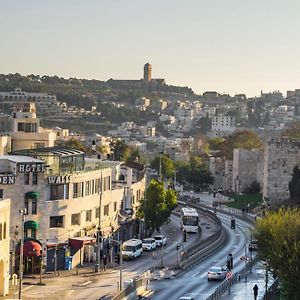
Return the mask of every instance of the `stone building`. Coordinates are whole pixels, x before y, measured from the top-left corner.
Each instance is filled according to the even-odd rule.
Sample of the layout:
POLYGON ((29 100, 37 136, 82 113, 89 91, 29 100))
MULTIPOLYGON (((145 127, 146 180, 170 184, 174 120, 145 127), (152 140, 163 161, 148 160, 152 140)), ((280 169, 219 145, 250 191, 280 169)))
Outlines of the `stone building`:
POLYGON ((292 177, 293 169, 296 164, 300 165, 300 142, 286 138, 273 138, 266 144, 264 156, 263 186, 263 197, 271 202, 281 202, 285 200, 289 199, 289 183, 292 177))
POLYGON ((236 193, 240 193, 244 191, 246 187, 250 186, 253 181, 257 181, 262 187, 263 161, 264 154, 262 150, 254 149, 249 150, 243 149, 234 149, 233 154, 233 158, 232 181, 232 190, 236 193))
POLYGON ((0 296, 6 296, 9 291, 9 271, 10 251, 10 237, 9 233, 10 219, 10 199, 4 199, 1 196, 0 203, 0 296))

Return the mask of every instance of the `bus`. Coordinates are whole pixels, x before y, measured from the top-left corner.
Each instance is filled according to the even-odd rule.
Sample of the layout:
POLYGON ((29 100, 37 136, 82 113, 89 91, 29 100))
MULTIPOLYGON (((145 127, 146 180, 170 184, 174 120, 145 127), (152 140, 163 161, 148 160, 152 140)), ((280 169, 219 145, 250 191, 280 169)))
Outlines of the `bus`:
POLYGON ((197 211, 193 208, 187 207, 183 207, 181 210, 181 226, 184 231, 188 232, 197 233, 199 230, 199 216, 197 211))

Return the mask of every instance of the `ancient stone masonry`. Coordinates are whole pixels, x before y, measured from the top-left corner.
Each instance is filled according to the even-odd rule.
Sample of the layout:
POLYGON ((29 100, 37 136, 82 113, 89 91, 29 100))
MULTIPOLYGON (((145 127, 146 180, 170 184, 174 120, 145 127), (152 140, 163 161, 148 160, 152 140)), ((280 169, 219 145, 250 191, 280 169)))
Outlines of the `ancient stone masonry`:
POLYGON ((250 186, 253 181, 257 181, 262 187, 263 163, 263 159, 264 155, 262 150, 254 149, 249 150, 243 149, 234 149, 233 158, 232 184, 232 190, 238 193, 243 192, 246 187, 250 186))
POLYGON ((264 159, 263 187, 263 196, 267 199, 272 202, 281 202, 289 199, 289 183, 292 177, 293 169, 296 164, 300 165, 300 141, 290 139, 286 138, 272 138, 267 144, 265 148, 264 159))

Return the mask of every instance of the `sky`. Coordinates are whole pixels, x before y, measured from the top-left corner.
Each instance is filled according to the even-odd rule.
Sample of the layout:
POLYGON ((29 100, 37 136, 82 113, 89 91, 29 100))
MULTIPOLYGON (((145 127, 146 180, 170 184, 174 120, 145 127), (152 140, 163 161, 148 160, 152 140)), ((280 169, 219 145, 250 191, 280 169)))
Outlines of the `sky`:
POLYGON ((201 94, 206 91, 216 91, 233 95, 237 93, 245 93, 249 96, 258 96, 261 91, 265 92, 279 90, 284 93, 288 90, 300 89, 300 1, 296 0, 137 0, 12 0, 7 1, 1 0, 0 5, 0 73, 11 73, 49 75, 54 75, 67 78, 72 77, 104 80, 113 79, 140 79, 143 75, 143 66, 147 61, 151 64, 154 78, 165 78, 167 84, 189 86, 197 93, 201 94))

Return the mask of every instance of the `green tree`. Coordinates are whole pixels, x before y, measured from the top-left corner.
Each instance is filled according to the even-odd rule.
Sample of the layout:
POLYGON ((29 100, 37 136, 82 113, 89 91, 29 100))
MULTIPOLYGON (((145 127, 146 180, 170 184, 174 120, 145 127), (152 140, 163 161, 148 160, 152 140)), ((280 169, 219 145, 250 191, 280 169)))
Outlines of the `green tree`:
POLYGON ((171 189, 164 190, 164 183, 155 180, 151 180, 146 190, 144 198, 141 203, 140 210, 139 208, 138 215, 140 217, 144 217, 146 225, 146 227, 153 231, 160 228, 169 218, 173 210, 177 205, 177 196, 175 191, 171 189))
POLYGON ((112 146, 113 146, 113 150, 114 160, 127 161, 127 160, 130 156, 132 151, 130 147, 127 145, 126 145, 124 141, 117 140, 112 146))
POLYGON ((283 136, 290 137, 288 138, 300 139, 300 122, 293 122, 287 129, 283 130, 282 135, 283 136))
POLYGON ((258 253, 261 257, 269 260, 269 264, 279 279, 282 284, 285 296, 284 299, 295 300, 299 299, 300 291, 300 277, 294 274, 299 274, 300 270, 300 213, 299 209, 281 209, 277 212, 271 212, 265 217, 259 220, 257 220, 254 233, 255 238, 258 240, 258 253))
POLYGON ((161 170, 161 176, 162 174, 163 178, 170 178, 174 175, 175 171, 175 169, 173 161, 165 155, 160 155, 155 157, 150 166, 154 169, 159 173, 161 170))
POLYGON ((249 149, 247 150, 254 149, 263 149, 263 144, 257 134, 249 130, 242 130, 244 131, 239 131, 231 135, 226 139, 222 145, 221 150, 219 155, 231 160, 233 157, 233 149, 238 148, 249 149))
POLYGON ((293 173, 291 181, 290 180, 289 185, 290 199, 292 203, 298 206, 300 206, 300 172, 299 167, 300 166, 296 165, 293 170, 293 173))
POLYGON ((215 137, 217 138, 212 138, 208 140, 210 150, 216 151, 220 151, 225 140, 223 139, 225 138, 215 137))

